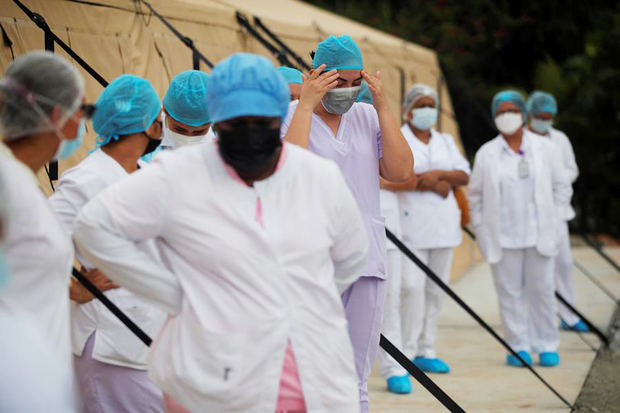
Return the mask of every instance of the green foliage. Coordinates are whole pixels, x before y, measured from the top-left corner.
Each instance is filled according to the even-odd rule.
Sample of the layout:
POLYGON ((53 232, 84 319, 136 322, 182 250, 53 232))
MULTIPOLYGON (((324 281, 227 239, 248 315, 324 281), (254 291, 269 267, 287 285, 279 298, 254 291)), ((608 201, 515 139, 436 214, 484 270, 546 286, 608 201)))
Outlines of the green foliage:
POLYGON ((528 91, 539 89, 554 93, 559 105, 559 114, 554 124, 571 138, 581 171, 573 201, 579 217, 575 222, 580 230, 602 232, 620 237, 620 132, 618 128, 620 115, 620 3, 601 0, 585 2, 572 0, 524 1, 490 0, 453 1, 441 0, 309 0, 314 4, 389 33, 434 49, 437 53, 450 90, 463 142, 470 158, 482 143, 497 135, 490 115, 490 101, 495 92, 507 87, 528 91))

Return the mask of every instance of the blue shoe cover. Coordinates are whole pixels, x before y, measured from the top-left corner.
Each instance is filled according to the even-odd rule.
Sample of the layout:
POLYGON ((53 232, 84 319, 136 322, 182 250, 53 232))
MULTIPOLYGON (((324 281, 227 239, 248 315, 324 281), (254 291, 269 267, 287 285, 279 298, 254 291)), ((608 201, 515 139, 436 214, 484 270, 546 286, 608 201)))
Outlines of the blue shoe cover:
POLYGON ((435 373, 450 373, 450 368, 447 363, 438 358, 434 358, 416 357, 412 362, 419 368, 424 372, 435 373))
POLYGON ((388 389, 391 393, 400 394, 410 394, 412 391, 412 386, 408 375, 403 376, 392 376, 387 379, 387 385, 388 389))
MULTIPOLYGON (((512 354, 508 354, 506 358, 506 364, 510 366, 519 367, 524 367, 520 360, 512 354)), ((523 351, 518 351, 517 354, 529 365, 533 364, 532 363, 532 359, 529 353, 530 352, 525 351, 521 350, 523 351)))
POLYGON ((577 323, 572 326, 570 326, 562 320, 561 322, 561 326, 562 330, 580 332, 588 332, 590 331, 587 325, 583 320, 579 320, 577 323))
POLYGON ((546 367, 552 367, 557 366, 560 362, 560 358, 557 352, 544 352, 539 354, 540 361, 540 365, 546 367))

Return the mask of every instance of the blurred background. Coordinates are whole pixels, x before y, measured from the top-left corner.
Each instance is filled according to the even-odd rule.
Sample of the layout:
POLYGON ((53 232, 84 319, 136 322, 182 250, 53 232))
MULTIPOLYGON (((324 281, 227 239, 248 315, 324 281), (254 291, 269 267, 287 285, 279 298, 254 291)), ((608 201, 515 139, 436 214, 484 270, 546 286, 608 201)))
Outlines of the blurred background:
POLYGON ((572 141, 580 170, 573 201, 578 216, 571 222, 573 231, 601 233, 620 238, 620 60, 620 2, 595 0, 590 2, 553 0, 543 1, 474 0, 464 1, 426 0, 305 0, 307 2, 434 50, 438 56, 442 71, 446 78, 463 145, 471 161, 480 145, 497 135, 490 113, 490 102, 496 91, 506 88, 514 88, 526 94, 537 89, 552 93, 558 101, 559 111, 554 126, 567 134, 572 141))

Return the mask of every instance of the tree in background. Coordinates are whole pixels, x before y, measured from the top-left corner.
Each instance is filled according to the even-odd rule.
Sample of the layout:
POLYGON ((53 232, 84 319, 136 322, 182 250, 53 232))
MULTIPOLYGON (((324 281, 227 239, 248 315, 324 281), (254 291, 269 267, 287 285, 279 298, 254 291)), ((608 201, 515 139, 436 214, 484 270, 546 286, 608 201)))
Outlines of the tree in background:
POLYGON ((616 237, 620 237, 620 133, 618 126, 620 119, 620 3, 597 0, 586 2, 552 0, 544 1, 473 0, 467 1, 424 0, 306 0, 311 3, 436 51, 448 84, 463 143, 470 159, 483 143, 497 135, 490 113, 490 103, 494 93, 507 87, 529 92, 537 88, 555 94, 560 112, 554 124, 571 138, 582 174, 575 187, 574 203, 579 217, 572 223, 581 231, 603 232, 616 237))

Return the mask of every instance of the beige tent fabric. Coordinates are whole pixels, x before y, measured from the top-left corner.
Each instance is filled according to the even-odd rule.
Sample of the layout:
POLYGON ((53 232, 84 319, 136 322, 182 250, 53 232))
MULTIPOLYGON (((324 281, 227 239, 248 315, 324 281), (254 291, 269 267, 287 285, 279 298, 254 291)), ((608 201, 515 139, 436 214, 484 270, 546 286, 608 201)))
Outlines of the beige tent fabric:
MULTIPOLYGON (((151 5, 184 35, 192 39, 199 50, 214 64, 234 52, 245 51, 265 55, 277 65, 276 59, 257 41, 238 25, 235 15, 239 10, 251 21, 255 14, 293 50, 307 62, 311 61, 309 54, 319 42, 331 34, 350 34, 362 48, 365 67, 371 72, 380 71, 392 110, 400 118, 402 94, 414 83, 423 82, 437 88, 440 83, 441 73, 435 52, 297 0, 150 0, 151 5)), ((109 82, 122 73, 131 73, 148 78, 162 98, 172 77, 181 72, 192 68, 192 53, 143 5, 133 0, 93 0, 83 3, 66 0, 21 0, 34 12, 41 14, 55 33, 69 45, 87 62, 109 82)), ((12 46, 5 42, 0 43, 0 69, 3 73, 13 57, 35 49, 44 49, 44 35, 12 1, 5 0, 0 3, 0 24, 12 46)), ((442 131, 453 134, 458 141, 458 130, 446 83, 440 88, 441 106, 440 124, 442 131)), ((95 135, 88 123, 85 144, 76 154, 59 164, 60 173, 78 163, 94 147, 95 135)), ((80 69, 86 81, 86 102, 95 102, 103 87, 84 71, 80 69)), ((43 170, 38 177, 42 188, 49 194, 52 190, 43 170)), ((472 256, 472 248, 468 245, 466 255, 472 256)), ((67 56, 57 45, 56 52, 67 56)), ((210 71, 202 62, 200 69, 210 71)))

